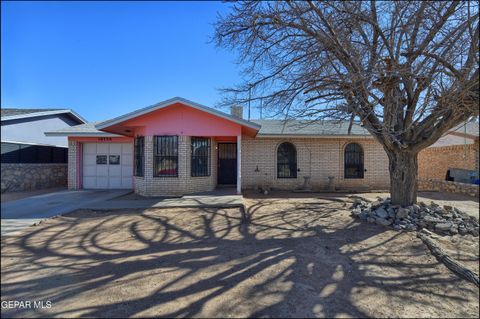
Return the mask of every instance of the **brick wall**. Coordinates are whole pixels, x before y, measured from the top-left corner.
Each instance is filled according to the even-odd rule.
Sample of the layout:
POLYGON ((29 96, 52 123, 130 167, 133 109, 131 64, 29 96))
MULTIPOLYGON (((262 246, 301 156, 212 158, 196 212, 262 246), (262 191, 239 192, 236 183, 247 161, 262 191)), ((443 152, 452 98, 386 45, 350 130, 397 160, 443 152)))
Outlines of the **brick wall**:
POLYGON ((210 176, 202 177, 191 177, 191 149, 190 142, 191 140, 189 136, 179 136, 178 163, 178 177, 153 177, 153 136, 145 136, 145 168, 143 177, 134 177, 134 188, 136 193, 144 196, 177 195, 213 190, 216 186, 217 177, 216 172, 217 161, 216 150, 216 143, 212 138, 211 151, 211 172, 210 176))
MULTIPOLYGON (((388 159, 381 145, 369 138, 333 139, 309 138, 253 138, 242 136, 242 188, 253 188, 265 184, 278 189, 295 189, 302 185, 304 181, 303 176, 311 176, 310 183, 314 190, 327 190, 329 186, 329 176, 334 176, 334 185, 335 189, 366 190, 370 189, 387 190, 389 185, 388 159), (278 144, 286 141, 293 143, 297 151, 297 165, 300 170, 296 179, 277 179, 276 174, 276 158, 278 144), (362 146, 364 153, 364 164, 366 171, 363 179, 344 179, 343 155, 345 146, 351 142, 355 142, 362 146)), ((153 136, 145 136, 145 165, 143 177, 134 177, 134 189, 136 193, 146 196, 177 195, 214 190, 217 183, 217 143, 212 137, 211 152, 211 175, 206 177, 191 177, 191 157, 190 136, 179 136, 179 148, 178 177, 153 177, 153 136)), ((76 167, 79 146, 77 142, 71 142, 69 149, 68 184, 70 189, 75 189, 77 185, 77 176, 76 167)))
POLYGON ((79 144, 79 143, 75 141, 69 141, 68 156, 68 189, 72 190, 76 190, 78 188, 77 185, 77 164, 78 156, 81 153, 77 152, 77 151, 79 144))
POLYGON ((448 168, 456 168, 474 170, 478 170, 478 139, 475 144, 457 145, 438 147, 434 147, 428 148, 420 152, 418 156, 418 175, 419 179, 426 179, 445 180, 446 175, 448 168))
POLYGON ((279 189, 294 189, 302 185, 304 181, 303 176, 311 176, 311 185, 314 190, 324 190, 328 188, 328 176, 333 176, 336 189, 354 189, 358 190, 369 189, 388 189, 389 185, 388 158, 381 145, 370 138, 332 139, 308 138, 255 138, 243 137, 242 146, 242 188, 254 188, 265 184, 271 187, 279 189), (295 145, 297 152, 297 166, 300 170, 296 179, 279 179, 276 175, 276 154, 278 145, 284 142, 289 142, 295 145), (364 153, 364 166, 366 170, 363 179, 344 179, 343 155, 345 146, 351 142, 356 142, 362 146, 364 153))

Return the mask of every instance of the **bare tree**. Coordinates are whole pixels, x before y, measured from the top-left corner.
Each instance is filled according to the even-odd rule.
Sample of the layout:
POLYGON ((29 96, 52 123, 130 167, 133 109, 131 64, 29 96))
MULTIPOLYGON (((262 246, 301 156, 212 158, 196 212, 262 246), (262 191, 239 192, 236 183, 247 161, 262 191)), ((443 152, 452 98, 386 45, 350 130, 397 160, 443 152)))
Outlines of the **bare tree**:
POLYGON ((389 162, 392 202, 409 206, 417 200, 417 154, 437 140, 450 129, 473 116, 478 116, 479 86, 479 18, 478 1, 424 1, 338 1, 322 1, 248 2, 234 3, 227 14, 219 16, 216 24, 215 41, 218 46, 239 52, 239 63, 245 66, 245 83, 227 90, 226 100, 230 103, 243 103, 260 100, 267 109, 280 111, 285 114, 320 119, 338 119, 359 120, 383 147, 388 155, 389 162), (249 91, 254 92, 249 99, 249 91))

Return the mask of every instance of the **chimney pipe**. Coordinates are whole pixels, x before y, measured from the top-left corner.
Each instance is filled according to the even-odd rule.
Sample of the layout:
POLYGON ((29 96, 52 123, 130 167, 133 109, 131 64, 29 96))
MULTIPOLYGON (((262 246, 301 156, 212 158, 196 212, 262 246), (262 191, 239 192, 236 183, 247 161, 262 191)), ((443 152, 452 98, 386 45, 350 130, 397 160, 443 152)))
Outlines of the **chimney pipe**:
POLYGON ((237 105, 232 105, 230 108, 230 114, 234 116, 243 119, 243 106, 237 105))

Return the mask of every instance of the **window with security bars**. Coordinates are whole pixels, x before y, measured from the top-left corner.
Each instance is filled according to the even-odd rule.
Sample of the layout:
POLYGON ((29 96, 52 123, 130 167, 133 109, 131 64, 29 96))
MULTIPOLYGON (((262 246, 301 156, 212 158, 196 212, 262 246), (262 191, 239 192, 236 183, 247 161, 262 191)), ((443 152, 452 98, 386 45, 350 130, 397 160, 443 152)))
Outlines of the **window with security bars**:
POLYGON ((135 161, 134 165, 135 169, 134 174, 135 172, 135 176, 139 176, 143 177, 144 175, 144 146, 145 140, 143 136, 139 137, 136 137, 134 141, 134 157, 135 161))
POLYGON ((191 177, 210 176, 210 166, 211 142, 210 138, 198 137, 191 137, 191 177))
POLYGON ((178 136, 154 136, 154 177, 178 177, 178 136))
POLYGON ((277 150, 277 178, 297 178, 297 159, 295 146, 292 144, 287 142, 283 142, 285 143, 280 144, 277 150))
POLYGON ((364 178, 364 160, 363 151, 360 145, 355 143, 350 143, 345 147, 344 156, 344 178, 355 179, 359 179, 364 178))

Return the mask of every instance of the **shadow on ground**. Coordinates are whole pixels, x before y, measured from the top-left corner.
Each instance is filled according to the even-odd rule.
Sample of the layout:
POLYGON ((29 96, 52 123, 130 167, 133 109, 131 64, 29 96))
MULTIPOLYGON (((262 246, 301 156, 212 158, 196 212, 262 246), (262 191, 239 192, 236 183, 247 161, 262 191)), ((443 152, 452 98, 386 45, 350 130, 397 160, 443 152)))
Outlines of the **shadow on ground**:
POLYGON ((2 309, 2 316, 117 317, 149 316, 180 317, 367 317, 404 316, 408 317, 441 316, 473 317, 478 315, 478 291, 475 286, 460 280, 451 274, 431 256, 413 234, 397 233, 375 225, 360 224, 349 216, 345 199, 333 196, 312 197, 286 201, 269 198, 248 198, 245 212, 238 209, 158 209, 106 212, 78 211, 31 228, 21 236, 2 238, 2 300, 48 300, 53 303, 50 309, 2 309))
POLYGON ((430 199, 433 201, 442 200, 446 200, 446 199, 453 202, 460 202, 467 201, 479 203, 479 199, 478 197, 474 197, 462 194, 449 193, 441 192, 430 192, 422 191, 424 192, 419 192, 419 196, 430 199))

